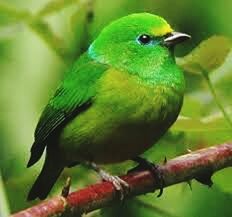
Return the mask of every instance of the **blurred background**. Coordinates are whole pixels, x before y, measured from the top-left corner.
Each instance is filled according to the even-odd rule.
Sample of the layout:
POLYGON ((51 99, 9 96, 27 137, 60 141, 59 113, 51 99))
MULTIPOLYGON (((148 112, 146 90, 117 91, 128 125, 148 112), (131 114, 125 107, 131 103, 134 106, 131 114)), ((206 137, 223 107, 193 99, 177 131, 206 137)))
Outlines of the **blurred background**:
MULTIPOLYGON (((40 114, 64 73, 72 63, 84 51, 106 24, 115 19, 131 13, 147 11, 164 17, 176 30, 192 35, 192 40, 179 46, 176 50, 177 62, 184 68, 187 83, 185 100, 181 115, 177 122, 165 136, 151 149, 144 154, 149 159, 156 162, 162 162, 165 157, 170 158, 186 153, 188 149, 194 150, 205 147, 231 141, 232 137, 231 111, 232 107, 232 57, 230 40, 232 36, 231 22, 232 18, 232 2, 228 0, 193 0, 145 0, 141 1, 125 0, 110 1, 106 0, 30 0, 6 0, 0 2, 0 204, 0 217, 4 210, 15 212, 30 206, 38 201, 30 203, 26 201, 27 194, 42 166, 43 159, 35 166, 26 170, 26 164, 28 160, 34 132, 40 114), (193 61, 199 63, 201 67, 194 67, 193 61)), ((156 198, 156 194, 149 194, 132 199, 114 207, 96 211, 86 216, 93 216, 116 217, 120 216, 151 217, 232 217, 232 168, 226 168, 213 176, 214 185, 211 189, 193 180, 192 191, 186 182, 167 188, 161 198, 156 198)), ((86 170, 83 166, 70 169, 66 169, 55 186, 50 196, 60 194, 61 188, 68 176, 72 176, 72 190, 83 187, 88 184, 96 182, 98 178, 94 172, 86 170)), ((122 164, 104 167, 115 174, 122 174, 134 165, 130 161, 122 164)))

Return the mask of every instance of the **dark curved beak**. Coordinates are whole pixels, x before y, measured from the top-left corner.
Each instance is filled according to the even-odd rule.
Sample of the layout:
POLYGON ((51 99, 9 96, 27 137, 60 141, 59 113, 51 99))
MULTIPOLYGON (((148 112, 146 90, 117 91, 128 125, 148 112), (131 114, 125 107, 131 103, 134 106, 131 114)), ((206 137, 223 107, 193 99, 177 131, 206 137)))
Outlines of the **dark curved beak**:
POLYGON ((171 46, 175 46, 175 45, 185 41, 192 38, 191 37, 191 36, 187 34, 178 32, 174 32, 170 33, 164 40, 164 43, 165 45, 170 47, 171 46))

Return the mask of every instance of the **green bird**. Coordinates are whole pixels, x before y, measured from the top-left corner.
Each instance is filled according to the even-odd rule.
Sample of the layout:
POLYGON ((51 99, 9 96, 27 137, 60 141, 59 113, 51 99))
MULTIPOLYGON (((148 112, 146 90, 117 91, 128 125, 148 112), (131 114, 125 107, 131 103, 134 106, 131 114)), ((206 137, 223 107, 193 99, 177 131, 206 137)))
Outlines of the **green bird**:
POLYGON ((147 161, 138 156, 149 148, 163 136, 168 129, 176 120, 182 106, 185 87, 184 77, 180 68, 176 65, 173 51, 174 45, 191 37, 186 34, 175 32, 163 18, 147 13, 138 13, 123 17, 113 22, 103 29, 87 50, 74 64, 68 72, 43 111, 35 131, 35 139, 31 149, 31 156, 27 166, 30 167, 38 161, 46 148, 46 156, 44 165, 40 174, 29 192, 28 201, 36 198, 45 199, 62 171, 65 167, 69 167, 84 163, 89 165, 98 172, 103 179, 112 182, 118 191, 128 185, 117 176, 112 176, 97 166, 99 164, 110 164, 129 160, 133 160, 142 164, 147 161))

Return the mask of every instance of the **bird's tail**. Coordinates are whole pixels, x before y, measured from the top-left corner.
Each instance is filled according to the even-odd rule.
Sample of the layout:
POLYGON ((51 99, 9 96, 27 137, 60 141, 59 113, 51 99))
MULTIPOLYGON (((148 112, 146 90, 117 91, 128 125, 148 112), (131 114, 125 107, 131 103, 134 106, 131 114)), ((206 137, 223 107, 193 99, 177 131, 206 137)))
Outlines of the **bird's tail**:
POLYGON ((44 165, 41 172, 37 178, 30 191, 27 198, 28 201, 36 199, 37 197, 41 199, 45 199, 49 193, 51 189, 55 183, 60 174, 64 168, 65 167, 60 164, 60 161, 55 160, 48 157, 46 157, 44 165))

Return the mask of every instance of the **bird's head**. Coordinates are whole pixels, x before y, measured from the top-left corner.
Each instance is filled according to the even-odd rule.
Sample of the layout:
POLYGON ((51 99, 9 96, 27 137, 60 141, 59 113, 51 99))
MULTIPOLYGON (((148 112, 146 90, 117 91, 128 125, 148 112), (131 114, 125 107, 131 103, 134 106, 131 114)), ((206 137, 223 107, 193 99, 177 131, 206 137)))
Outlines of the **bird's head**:
POLYGON ((142 69, 144 73, 154 71, 154 69, 158 69, 167 61, 171 59, 173 60, 173 47, 177 44, 191 37, 186 34, 173 31, 169 24, 162 18, 158 16, 147 13, 139 13, 137 14, 132 14, 121 18, 113 22, 103 29, 102 31, 90 47, 88 51, 91 57, 102 63, 107 64, 113 67, 125 70, 132 73, 140 73, 141 69, 142 69))

